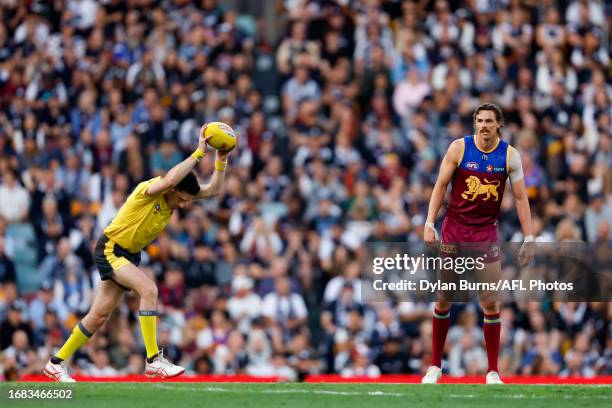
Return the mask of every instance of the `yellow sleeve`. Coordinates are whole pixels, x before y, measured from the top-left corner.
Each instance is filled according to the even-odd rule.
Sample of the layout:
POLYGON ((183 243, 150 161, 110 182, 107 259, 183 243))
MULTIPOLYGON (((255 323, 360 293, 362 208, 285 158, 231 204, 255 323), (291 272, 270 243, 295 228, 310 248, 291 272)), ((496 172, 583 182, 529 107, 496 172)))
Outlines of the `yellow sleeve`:
POLYGON ((128 200, 132 200, 135 202, 141 203, 149 201, 156 198, 160 193, 154 195, 150 195, 146 194, 146 192, 149 186, 160 179, 161 177, 158 176, 149 180, 144 181, 138 184, 128 199, 128 200))

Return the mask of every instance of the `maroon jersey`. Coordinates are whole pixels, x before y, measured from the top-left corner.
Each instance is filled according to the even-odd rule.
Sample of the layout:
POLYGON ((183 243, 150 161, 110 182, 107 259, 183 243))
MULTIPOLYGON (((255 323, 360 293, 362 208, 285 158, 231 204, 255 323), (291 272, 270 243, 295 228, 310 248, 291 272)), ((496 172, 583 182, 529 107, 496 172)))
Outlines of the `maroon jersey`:
POLYGON ((453 174, 450 201, 447 210, 448 217, 452 220, 468 226, 483 226, 497 223, 508 173, 508 143, 500 139, 498 145, 489 153, 479 150, 475 143, 473 136, 465 136, 464 141, 464 151, 459 165, 453 174))

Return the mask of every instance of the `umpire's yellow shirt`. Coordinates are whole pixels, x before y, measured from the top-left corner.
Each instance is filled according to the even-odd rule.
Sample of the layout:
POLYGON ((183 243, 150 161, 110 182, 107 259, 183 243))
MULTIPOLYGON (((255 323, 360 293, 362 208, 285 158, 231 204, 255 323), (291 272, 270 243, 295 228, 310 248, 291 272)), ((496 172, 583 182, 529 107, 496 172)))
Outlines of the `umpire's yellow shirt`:
POLYGON ((160 176, 140 183, 129 196, 109 226, 104 230, 104 234, 111 240, 131 253, 137 253, 157 237, 169 222, 173 211, 169 206, 162 193, 147 196, 146 191, 149 185, 160 179, 160 176))

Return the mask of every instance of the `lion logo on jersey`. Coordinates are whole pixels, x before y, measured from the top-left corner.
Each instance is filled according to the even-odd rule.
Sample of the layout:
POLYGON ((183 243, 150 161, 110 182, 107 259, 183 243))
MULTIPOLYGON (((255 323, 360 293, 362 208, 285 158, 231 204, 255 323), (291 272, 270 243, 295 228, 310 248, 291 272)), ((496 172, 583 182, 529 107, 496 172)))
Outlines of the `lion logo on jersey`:
POLYGON ((465 180, 468 189, 460 195, 469 201, 474 201, 479 195, 486 194, 486 196, 482 201, 486 201, 493 196, 495 201, 499 201, 499 196, 497 191, 497 187, 499 187, 500 183, 497 179, 490 183, 486 178, 484 180, 487 184, 482 183, 478 177, 472 175, 465 180))

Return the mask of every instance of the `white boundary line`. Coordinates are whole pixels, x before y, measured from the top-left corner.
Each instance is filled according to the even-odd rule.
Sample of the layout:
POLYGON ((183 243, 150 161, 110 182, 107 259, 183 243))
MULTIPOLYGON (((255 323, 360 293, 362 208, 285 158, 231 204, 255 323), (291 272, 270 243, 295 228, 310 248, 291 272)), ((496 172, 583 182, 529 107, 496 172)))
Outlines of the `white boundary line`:
MULTIPOLYGON (((181 390, 200 393, 203 392, 212 392, 244 394, 261 394, 270 395, 274 394, 281 395, 304 394, 333 395, 331 396, 364 396, 387 397, 414 397, 414 394, 410 393, 387 392, 381 391, 358 392, 352 391, 317 390, 288 388, 284 389, 251 390, 241 390, 233 388, 226 388, 215 386, 192 387, 186 388, 181 386, 181 390)), ((534 394, 503 394, 487 397, 493 399, 549 399, 548 397, 534 394)), ((612 399, 612 397, 605 395, 583 396, 571 396, 567 395, 560 398, 566 399, 589 400, 607 400, 612 399)), ((472 394, 449 394, 448 397, 455 399, 470 399, 479 398, 479 396, 472 394)), ((167 384, 153 383, 156 388, 165 389, 170 390, 175 388, 171 385, 167 384)))

